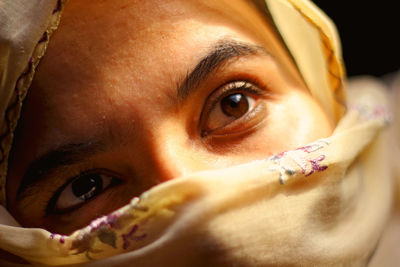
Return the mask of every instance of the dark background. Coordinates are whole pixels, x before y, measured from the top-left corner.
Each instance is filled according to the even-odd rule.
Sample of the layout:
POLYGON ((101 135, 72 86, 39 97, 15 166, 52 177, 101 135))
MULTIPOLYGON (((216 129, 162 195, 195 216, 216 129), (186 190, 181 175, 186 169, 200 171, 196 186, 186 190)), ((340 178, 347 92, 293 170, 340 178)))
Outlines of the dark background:
POLYGON ((343 55, 348 75, 350 76, 366 74, 377 76, 382 76, 400 70, 400 8, 395 7, 397 1, 391 0, 370 1, 366 0, 352 0, 346 1, 324 0, 314 0, 314 3, 318 5, 335 22, 342 40, 343 55))

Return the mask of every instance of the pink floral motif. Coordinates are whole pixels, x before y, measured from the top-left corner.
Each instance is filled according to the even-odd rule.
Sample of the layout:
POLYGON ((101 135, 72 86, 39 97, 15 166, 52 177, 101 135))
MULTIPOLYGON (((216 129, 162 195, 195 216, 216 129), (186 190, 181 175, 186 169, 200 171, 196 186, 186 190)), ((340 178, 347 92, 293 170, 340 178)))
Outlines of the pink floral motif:
POLYGON ((392 115, 388 109, 387 108, 387 107, 381 105, 373 106, 358 104, 354 104, 350 106, 351 111, 352 110, 356 110, 363 118, 367 120, 376 119, 383 119, 386 123, 390 123, 392 119, 392 115))
POLYGON ((52 233, 50 236, 51 237, 49 238, 53 240, 58 238, 60 243, 63 244, 65 243, 65 236, 63 235, 56 234, 52 233))
POLYGON ((329 145, 329 140, 322 139, 306 146, 297 148, 297 149, 280 153, 269 158, 268 160, 276 164, 271 168, 274 170, 278 170, 280 173, 280 183, 283 184, 285 183, 285 177, 291 176, 297 174, 296 166, 300 167, 301 173, 305 174, 305 176, 310 176, 316 172, 320 172, 325 170, 329 167, 321 164, 321 162, 327 157, 321 154, 314 158, 310 158, 309 154, 317 151, 328 145, 329 145))
POLYGON ((103 216, 91 222, 89 228, 90 226, 90 232, 92 232, 96 231, 102 227, 106 227, 115 228, 117 225, 117 219, 119 218, 118 214, 114 213, 112 213, 106 216, 103 216))
MULTIPOLYGON (((319 162, 323 161, 325 159, 325 155, 320 155, 318 158, 309 160, 309 163, 310 161, 312 167, 311 171, 307 174, 305 175, 307 176, 312 175, 315 171, 320 172, 325 170, 329 167, 327 166, 323 166, 319 165, 319 162)), ((305 172, 304 168, 303 171, 305 172)))
POLYGON ((137 232, 139 228, 139 227, 136 223, 128 233, 122 235, 123 243, 123 249, 127 249, 130 245, 130 241, 139 241, 143 240, 147 236, 146 234, 136 235, 135 235, 137 232))
POLYGON ((145 212, 149 209, 148 208, 139 204, 141 198, 135 197, 130 202, 130 212, 122 211, 123 208, 116 211, 108 215, 95 219, 86 227, 78 232, 78 235, 71 240, 71 246, 70 250, 73 250, 75 254, 85 253, 86 257, 91 260, 94 259, 90 256, 94 253, 100 253, 104 250, 97 245, 98 244, 97 240, 104 244, 106 244, 116 249, 120 246, 118 241, 122 239, 122 245, 125 250, 130 246, 131 241, 139 241, 145 238, 146 234, 138 235, 137 231, 139 226, 135 224, 126 234, 120 234, 123 229, 124 221, 133 219, 137 216, 132 211, 145 212))

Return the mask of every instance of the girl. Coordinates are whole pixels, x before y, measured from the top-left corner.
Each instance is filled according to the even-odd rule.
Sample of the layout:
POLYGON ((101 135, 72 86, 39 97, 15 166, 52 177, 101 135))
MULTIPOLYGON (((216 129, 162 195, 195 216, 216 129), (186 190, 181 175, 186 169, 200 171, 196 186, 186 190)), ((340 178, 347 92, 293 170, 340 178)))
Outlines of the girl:
POLYGON ((138 266, 302 265, 365 265, 372 257, 392 209, 393 180, 384 147, 386 141, 380 133, 388 118, 383 94, 373 86, 349 92, 350 103, 345 101, 344 74, 336 31, 330 21, 309 1, 272 0, 268 1, 127 1, 19 1, 9 1, 1 7, 1 32, 2 40, 1 135, 1 202, 7 210, 1 209, 0 245, 5 263, 20 262, 43 265, 85 264, 89 266, 138 266))

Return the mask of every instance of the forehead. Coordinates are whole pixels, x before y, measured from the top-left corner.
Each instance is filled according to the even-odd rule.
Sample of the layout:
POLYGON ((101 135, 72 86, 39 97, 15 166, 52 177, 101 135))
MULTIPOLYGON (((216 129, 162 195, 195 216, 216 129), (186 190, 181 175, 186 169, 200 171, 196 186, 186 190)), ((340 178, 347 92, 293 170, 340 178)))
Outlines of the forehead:
POLYGON ((179 70, 188 70, 202 56, 202 52, 208 49, 219 38, 230 36, 261 42, 268 42, 272 50, 280 46, 273 39, 266 24, 250 5, 241 0, 227 1, 223 7, 224 1, 195 1, 191 0, 171 1, 99 1, 73 0, 68 2, 60 27, 52 39, 48 50, 39 70, 35 80, 42 87, 54 91, 54 84, 42 84, 52 82, 62 86, 68 86, 70 91, 72 86, 80 83, 86 87, 99 81, 104 84, 111 76, 127 82, 141 83, 145 72, 147 77, 146 84, 153 81, 162 82, 165 78, 176 79, 179 70), (236 10, 239 5, 243 7, 240 13, 236 10), (248 20, 252 21, 252 26, 248 26, 248 20))
MULTIPOLYGON (((158 99, 170 98, 176 94, 176 86, 218 40, 227 37, 262 45, 274 56, 286 53, 261 15, 248 3, 242 0, 226 1, 196 1, 192 0, 164 1, 136 1, 128 0, 112 1, 70 0, 66 6, 60 26, 53 36, 46 54, 39 67, 28 96, 22 117, 27 127, 48 143, 84 133, 90 135, 105 118, 118 115, 119 120, 125 115, 133 118, 138 117, 150 106, 157 104, 158 99)), ((286 57, 279 57, 283 61, 291 61, 286 57)), ((160 112, 164 111, 158 106, 160 112)))

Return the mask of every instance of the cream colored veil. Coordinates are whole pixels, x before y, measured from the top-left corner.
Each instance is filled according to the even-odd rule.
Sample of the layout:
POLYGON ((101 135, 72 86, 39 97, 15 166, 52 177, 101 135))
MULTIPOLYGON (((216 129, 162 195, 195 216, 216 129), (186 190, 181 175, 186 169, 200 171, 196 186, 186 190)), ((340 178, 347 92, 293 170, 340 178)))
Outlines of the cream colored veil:
MULTIPOLYGON (((385 96, 375 85, 349 91, 347 103, 345 99, 345 83, 339 42, 335 28, 328 18, 309 0, 265 0, 265 7, 294 60, 311 93, 319 102, 336 126, 332 136, 268 158, 229 168, 196 173, 158 185, 131 200, 129 204, 106 216, 94 220, 86 227, 66 236, 40 229, 21 228, 0 205, 0 248, 10 254, 0 257, 0 265, 21 266, 9 255, 13 255, 33 264, 41 265, 130 266, 337 266, 365 266, 376 248, 390 214, 393 194, 393 180, 390 169, 385 136, 382 130, 389 120, 385 96)), ((32 79, 34 71, 60 18, 64 1, 42 0, 3 0, 0 5, 0 95, 1 155, 0 176, 1 204, 6 205, 5 193, 8 155, 23 99, 32 79)))

